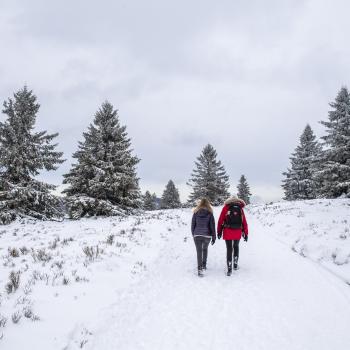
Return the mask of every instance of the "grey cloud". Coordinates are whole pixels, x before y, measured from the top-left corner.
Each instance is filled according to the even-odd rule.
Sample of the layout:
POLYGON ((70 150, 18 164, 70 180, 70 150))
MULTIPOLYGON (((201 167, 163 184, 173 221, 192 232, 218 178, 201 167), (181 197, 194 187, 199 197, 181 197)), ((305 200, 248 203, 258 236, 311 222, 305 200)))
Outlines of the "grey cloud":
POLYGON ((15 0, 0 4, 0 36, 4 53, 0 57, 0 99, 4 100, 25 83, 36 93, 41 104, 37 127, 60 132, 58 141, 68 161, 55 173, 42 174, 41 177, 57 184, 61 182, 61 175, 69 169, 72 154, 99 106, 106 99, 110 100, 119 111, 121 123, 126 125, 133 142, 134 151, 142 160, 138 167, 142 188, 159 191, 170 177, 179 184, 183 200, 188 190, 185 183, 189 176, 195 159, 207 142, 212 143, 231 177, 233 191, 241 174, 245 173, 256 192, 269 199, 280 196, 281 173, 288 165, 288 157, 297 144, 298 138, 306 123, 310 123, 319 136, 324 131, 317 121, 327 118, 328 104, 335 96, 339 88, 350 81, 350 49, 347 44, 350 31, 348 24, 349 3, 344 0, 328 1, 219 1, 135 1, 33 1, 15 0))

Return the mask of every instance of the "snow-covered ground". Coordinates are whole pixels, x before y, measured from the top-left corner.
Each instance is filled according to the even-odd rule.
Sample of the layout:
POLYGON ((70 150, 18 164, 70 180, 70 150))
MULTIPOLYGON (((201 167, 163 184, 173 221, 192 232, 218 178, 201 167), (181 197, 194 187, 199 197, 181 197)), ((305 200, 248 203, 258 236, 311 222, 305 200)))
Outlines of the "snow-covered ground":
MULTIPOLYGON (((309 349, 350 349, 350 286, 345 282, 350 280, 349 260, 350 250, 349 223, 350 201, 341 199, 252 206, 246 211, 251 234, 248 243, 241 242, 240 269, 230 277, 225 277, 225 246, 222 240, 209 248, 208 269, 203 279, 196 277, 195 249, 190 233, 191 210, 179 210, 147 213, 141 217, 94 219, 58 223, 38 222, 15 223, 0 227, 0 325, 0 349, 118 349, 309 349), (20 271, 19 288, 7 293, 10 271, 20 271)), ((215 212, 216 219, 219 213, 218 207, 215 212)))
POLYGON ((269 205, 264 205, 250 206, 249 211, 250 215, 257 219, 267 233, 274 236, 278 240, 288 245, 293 250, 299 254, 321 264, 325 268, 327 268, 350 285, 350 199, 337 199, 335 200, 316 200, 274 203, 269 205))

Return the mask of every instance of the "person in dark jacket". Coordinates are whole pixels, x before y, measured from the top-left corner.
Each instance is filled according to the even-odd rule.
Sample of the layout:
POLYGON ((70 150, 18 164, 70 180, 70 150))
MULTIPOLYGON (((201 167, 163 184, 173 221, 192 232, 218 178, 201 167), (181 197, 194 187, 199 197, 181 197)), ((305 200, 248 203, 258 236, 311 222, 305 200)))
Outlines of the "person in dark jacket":
POLYGON ((192 221, 191 229, 195 244, 197 253, 198 276, 203 277, 203 270, 206 270, 207 264, 208 247, 210 242, 214 245, 216 237, 215 226, 215 220, 213 214, 213 210, 211 206, 209 201, 205 198, 203 198, 195 209, 193 214, 192 221))
POLYGON ((238 268, 239 248, 239 243, 242 236, 246 242, 248 239, 248 226, 244 212, 245 202, 241 199, 234 196, 225 201, 225 204, 221 212, 218 222, 217 233, 218 231, 218 240, 223 236, 224 241, 225 240, 227 251, 227 275, 230 276, 232 272, 232 254, 233 256, 233 267, 235 270, 238 268), (234 219, 232 223, 229 222, 230 212, 238 217, 236 224, 234 219))

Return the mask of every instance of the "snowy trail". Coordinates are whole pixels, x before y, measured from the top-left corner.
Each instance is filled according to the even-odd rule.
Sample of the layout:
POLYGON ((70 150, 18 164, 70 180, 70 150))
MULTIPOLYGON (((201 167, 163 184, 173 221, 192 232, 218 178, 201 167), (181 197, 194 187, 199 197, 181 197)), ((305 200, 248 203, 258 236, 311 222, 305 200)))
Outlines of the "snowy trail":
MULTIPOLYGON (((225 243, 221 240, 209 248, 208 269, 204 278, 200 279, 195 274, 195 248, 187 226, 171 232, 164 237, 160 254, 136 286, 130 289, 117 293, 115 303, 101 313, 101 317, 84 326, 92 333, 83 349, 241 349, 306 349, 310 350, 333 349, 350 349, 350 288, 340 280, 312 262, 299 256, 269 235, 266 228, 261 226, 255 218, 248 215, 251 235, 248 243, 241 242, 240 270, 234 272, 231 277, 225 277, 225 243)), ((183 219, 188 223, 190 218, 189 213, 183 213, 183 219)), ((67 349, 75 349, 76 343, 71 342, 67 349)))

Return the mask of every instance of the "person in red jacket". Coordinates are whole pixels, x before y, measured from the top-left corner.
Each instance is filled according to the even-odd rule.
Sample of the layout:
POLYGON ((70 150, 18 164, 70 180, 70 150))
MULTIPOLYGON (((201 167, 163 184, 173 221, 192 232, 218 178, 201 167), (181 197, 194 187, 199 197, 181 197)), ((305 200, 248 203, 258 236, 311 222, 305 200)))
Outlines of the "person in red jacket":
POLYGON ((248 227, 246 219, 243 208, 245 207, 245 202, 242 200, 234 196, 225 201, 225 204, 221 212, 218 222, 217 230, 218 240, 223 236, 224 241, 225 240, 227 251, 227 267, 228 269, 227 274, 229 277, 232 273, 232 253, 233 255, 233 267, 235 270, 238 268, 239 248, 239 243, 242 236, 246 242, 248 239, 248 227))

